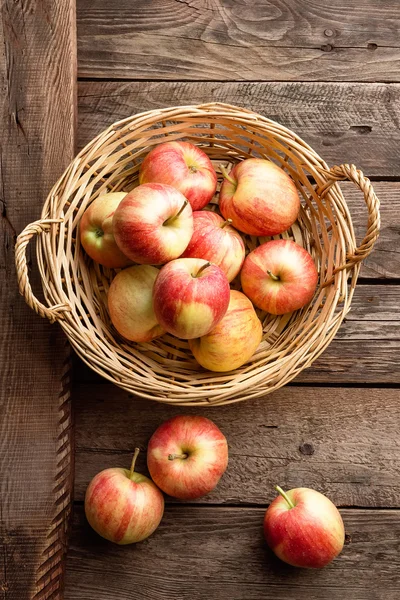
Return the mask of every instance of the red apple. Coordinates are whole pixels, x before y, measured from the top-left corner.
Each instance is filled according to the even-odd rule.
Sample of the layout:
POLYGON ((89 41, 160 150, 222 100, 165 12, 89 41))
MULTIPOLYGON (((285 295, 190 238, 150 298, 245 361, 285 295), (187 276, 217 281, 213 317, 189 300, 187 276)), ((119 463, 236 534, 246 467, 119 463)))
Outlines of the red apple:
POLYGON ((171 186, 157 183, 149 183, 136 188, 129 193, 120 204, 113 217, 113 228, 115 239, 121 251, 133 261, 142 264, 163 264, 180 256, 187 246, 193 233, 193 223, 192 210, 186 198, 177 190, 171 186))
POLYGON ((188 142, 178 141, 173 141, 158 145, 146 156, 140 168, 139 179, 140 184, 155 182, 171 185, 180 191, 189 201, 193 210, 200 210, 209 203, 216 191, 217 183, 217 175, 209 158, 200 148, 188 142))
POLYGON ((111 321, 119 333, 129 340, 137 342, 147 342, 163 334, 164 330, 158 323, 154 311, 152 298, 154 283, 159 273, 158 269, 149 265, 136 265, 121 271, 114 278, 109 289, 107 300, 111 321))
POLYGON ((166 421, 158 428, 149 441, 147 457, 148 469, 153 480, 164 492, 179 499, 190 500, 206 495, 215 488, 227 467, 228 461, 228 448, 226 439, 218 427, 209 419, 199 416, 188 416, 180 415, 166 421))
POLYGON ((316 491, 308 488, 295 488, 286 493, 277 485, 275 489, 281 494, 271 503, 265 514, 264 523, 264 535, 269 546, 280 559, 289 564, 297 567, 322 568, 334 559, 341 551, 344 545, 345 533, 343 522, 340 514, 336 507, 327 497, 316 491))
POLYGON ((229 221, 226 221, 215 212, 207 211, 196 211, 193 213, 194 231, 188 246, 181 257, 202 258, 218 266, 223 270, 227 277, 229 282, 233 280, 239 272, 245 257, 245 247, 242 239, 239 233, 231 226, 229 221))
POLYGON ((262 244, 250 253, 246 258, 241 271, 241 282, 243 291, 256 306, 272 314, 278 315, 291 312, 304 306, 310 302, 315 292, 318 280, 318 273, 312 257, 304 248, 290 240, 275 240, 262 244))
POLYGON ((243 161, 237 164, 228 175, 223 168, 224 180, 220 191, 219 204, 222 215, 227 219, 231 219, 234 227, 245 233, 256 236, 270 236, 281 233, 290 227, 297 219, 300 207, 299 195, 292 179, 279 167, 270 161, 262 159, 252 158, 243 161))
POLYGON ((89 523, 98 534, 110 541, 123 545, 142 541, 153 533, 158 526, 162 518, 164 509, 164 501, 162 493, 154 483, 147 477, 134 471, 135 462, 140 449, 136 449, 130 470, 119 468, 109 468, 97 474, 90 483, 87 489, 85 497, 85 512, 89 523))
POLYGON ((122 268, 132 263, 123 253, 119 248, 114 238, 112 226, 113 215, 122 200, 126 196, 126 192, 114 192, 116 193, 103 194, 93 201, 84 213, 80 221, 80 237, 81 243, 85 251, 93 260, 102 265, 111 268, 122 268))
POLYGON ((212 371, 223 372, 233 370, 241 366, 249 360, 261 342, 262 336, 262 326, 251 302, 243 293, 231 289, 230 300, 227 312, 220 322, 206 335, 189 341, 190 349, 199 364, 212 371))
POLYGON ((228 308, 230 291, 229 284, 226 276, 220 268, 202 259, 192 258, 182 258, 170 262, 162 268, 155 282, 153 294, 153 304, 156 317, 161 326, 168 332, 180 338, 185 339, 197 338, 211 331, 224 316, 228 308))

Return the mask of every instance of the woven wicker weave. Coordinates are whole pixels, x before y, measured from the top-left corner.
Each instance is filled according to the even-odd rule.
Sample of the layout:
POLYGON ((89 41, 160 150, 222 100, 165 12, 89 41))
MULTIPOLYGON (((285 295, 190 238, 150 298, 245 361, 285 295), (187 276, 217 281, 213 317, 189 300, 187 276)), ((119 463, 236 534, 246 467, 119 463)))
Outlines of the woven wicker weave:
MULTIPOLYGON (((82 150, 53 188, 44 205, 41 219, 27 226, 17 239, 16 262, 20 291, 30 306, 41 316, 60 323, 77 353, 94 370, 120 387, 142 397, 179 405, 220 405, 267 394, 286 384, 318 357, 331 341, 349 309, 359 272, 360 263, 371 251, 379 233, 379 202, 368 179, 351 164, 330 168, 303 140, 286 128, 251 111, 222 104, 206 104, 199 106, 184 106, 151 111, 128 118, 109 127, 82 150), (271 159, 287 171, 295 182, 303 201, 298 222, 280 237, 291 238, 302 245, 312 254, 320 274, 320 282, 311 305, 291 314, 277 317, 260 313, 264 330, 263 340, 252 360, 236 371, 218 374, 203 370, 195 361, 186 342, 167 335, 146 344, 129 343, 118 335, 111 325, 107 310, 106 296, 113 272, 90 261, 81 248, 77 226, 85 208, 99 195, 107 191, 128 191, 136 185, 140 162, 152 147, 166 140, 184 139, 201 146, 216 164, 232 165, 239 160, 253 156, 271 159), (367 234, 357 248, 351 217, 337 181, 352 180, 363 192, 368 211, 367 234), (28 277, 26 246, 37 233, 37 257, 47 306, 33 296, 28 277)), ((248 250, 267 239, 244 236, 248 250)))

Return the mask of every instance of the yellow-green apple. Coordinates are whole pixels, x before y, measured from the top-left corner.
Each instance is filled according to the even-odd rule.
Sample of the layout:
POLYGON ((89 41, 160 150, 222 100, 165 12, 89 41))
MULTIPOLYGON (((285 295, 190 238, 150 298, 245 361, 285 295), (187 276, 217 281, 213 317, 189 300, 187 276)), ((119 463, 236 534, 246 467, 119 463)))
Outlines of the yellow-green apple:
POLYGON ((262 336, 262 325, 249 299, 239 291, 231 290, 228 309, 222 320, 207 334, 196 339, 189 340, 189 346, 197 362, 205 368, 214 371, 223 372, 233 370, 241 366, 250 359, 261 342, 262 336))
POLYGON ((224 220, 221 216, 216 213, 206 210, 193 212, 194 230, 191 240, 182 257, 203 258, 218 266, 223 270, 227 277, 229 282, 233 280, 239 272, 245 257, 245 247, 240 234, 231 226, 229 221, 224 220))
POLYGON ((270 236, 281 233, 290 227, 297 219, 300 207, 299 195, 292 179, 279 167, 270 161, 262 159, 252 158, 238 163, 229 174, 221 166, 225 179, 220 189, 219 204, 222 215, 227 219, 231 219, 234 227, 245 233, 256 236, 270 236))
POLYGON ((241 281, 243 292, 250 298, 254 305, 272 314, 278 315, 291 312, 304 306, 310 302, 315 292, 318 280, 318 273, 311 255, 301 246, 290 240, 274 240, 261 245, 246 256, 241 272, 241 281))
POLYGON ((191 416, 181 415, 172 418, 165 422, 155 431, 148 444, 147 463, 150 474, 155 483, 166 493, 174 497, 185 500, 191 500, 206 495, 215 488, 227 467, 228 461, 228 445, 225 437, 218 427, 210 420, 201 416, 191 416))
POLYGON ((110 468, 102 471, 93 478, 87 489, 85 497, 85 512, 89 523, 96 532, 107 540, 123 545, 142 541, 153 533, 158 526, 162 518, 164 510, 164 498, 158 487, 147 477, 134 471, 135 462, 140 449, 136 449, 130 470, 121 468, 110 468))
POLYGON ((341 551, 344 545, 345 533, 343 522, 340 513, 332 502, 324 495, 314 490, 307 488, 295 488, 286 493, 277 485, 275 489, 281 494, 270 504, 265 514, 264 523, 264 535, 269 546, 280 559, 295 567, 322 568, 334 559, 341 551))
POLYGON ((80 221, 80 237, 81 243, 85 251, 93 260, 102 265, 111 268, 121 268, 131 264, 131 260, 127 258, 119 248, 114 238, 112 226, 113 215, 122 200, 126 196, 126 192, 116 192, 101 195, 91 203, 84 213, 80 221))
POLYGON ((159 272, 158 268, 148 265, 136 265, 120 271, 113 280, 110 286, 107 299, 109 312, 112 323, 119 333, 129 340, 137 342, 147 342, 163 334, 164 330, 158 323, 154 312, 152 295, 154 284, 159 272))
POLYGON ((192 258, 181 258, 170 262, 161 269, 154 285, 153 296, 153 304, 156 317, 160 325, 168 332, 180 338, 185 339, 195 338, 204 335, 213 329, 226 313, 228 307, 230 291, 229 283, 225 274, 219 267, 202 259, 192 258))
POLYGON ((176 189, 171 186, 158 183, 149 183, 137 187, 126 195, 114 213, 113 222, 113 228, 115 239, 121 251, 133 261, 142 264, 163 264, 180 256, 187 246, 193 233, 193 224, 192 209, 186 198, 176 189))
POLYGON ((189 201, 193 210, 199 210, 209 203, 216 191, 217 183, 217 175, 209 158, 200 148, 188 142, 178 141, 172 141, 158 145, 148 154, 141 165, 139 175, 139 184, 154 182, 168 184, 179 190, 189 201))

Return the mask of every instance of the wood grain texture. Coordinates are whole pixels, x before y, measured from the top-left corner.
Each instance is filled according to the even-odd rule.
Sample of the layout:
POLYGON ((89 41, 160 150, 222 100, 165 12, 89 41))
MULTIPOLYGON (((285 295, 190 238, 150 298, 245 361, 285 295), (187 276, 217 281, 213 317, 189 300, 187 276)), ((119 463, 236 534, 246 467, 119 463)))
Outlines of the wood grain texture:
POLYGON ((263 539, 262 527, 264 508, 229 508, 181 506, 167 508, 159 528, 150 538, 137 545, 119 547, 99 538, 86 524, 81 506, 75 511, 74 526, 67 563, 65 600, 87 599, 108 600, 219 600, 226 598, 235 600, 398 600, 400 562, 398 548, 398 540, 400 533, 400 511, 342 510, 348 541, 339 557, 323 570, 296 569, 279 561, 268 548, 263 539))
MULTIPOLYGON (((398 438, 399 421, 398 410, 400 391, 390 389, 347 389, 302 387, 290 386, 261 399, 241 404, 200 410, 201 414, 214 420, 227 437, 229 448, 229 467, 216 489, 197 502, 215 504, 249 504, 264 505, 270 502, 274 496, 273 486, 277 484, 287 488, 303 486, 314 487, 327 494, 338 506, 387 507, 400 507, 400 458, 398 438)), ((75 389, 76 433, 76 475, 75 500, 83 500, 86 487, 93 476, 104 468, 129 465, 134 448, 138 446, 142 450, 138 460, 138 470, 146 473, 146 450, 148 441, 155 429, 165 420, 177 414, 200 414, 197 408, 179 408, 143 401, 109 384, 82 385, 75 389)))
POLYGON ((300 0, 262 0, 244 3, 239 0, 206 2, 200 0, 140 0, 133 3, 129 0, 118 0, 118 11, 108 0, 78 0, 78 40, 79 74, 83 77, 96 77, 142 79, 205 80, 355 81, 400 81, 400 8, 395 0, 363 0, 304 2, 300 0))
MULTIPOLYGON (((356 288, 351 309, 333 341, 319 358, 307 369, 302 371, 293 383, 324 384, 385 384, 400 385, 400 324, 399 319, 400 285, 360 285, 356 288)), ((102 381, 100 377, 78 361, 75 376, 77 383, 102 381)))
MULTIPOLYGON (((39 218, 42 204, 49 189, 73 156, 76 109, 76 45, 74 25, 75 13, 73 0, 65 0, 55 3, 50 0, 21 2, 4 0, 1 4, 1 25, 0 30, 2 54, 0 64, 2 124, 1 139, 1 221, 0 294, 1 309, 0 376, 2 383, 0 393, 0 552, 3 571, 0 586, 4 600, 15 600, 61 598, 63 558, 65 552, 67 519, 70 508, 73 470, 68 344, 58 328, 52 327, 30 311, 18 293, 13 252, 16 235, 29 222, 39 218)), ((36 273, 31 275, 34 289, 39 294, 40 280, 36 273)))
POLYGON ((286 126, 294 131, 313 147, 329 164, 354 163, 368 175, 376 177, 399 176, 400 152, 399 114, 400 110, 400 85, 342 83, 251 83, 119 82, 79 82, 79 146, 83 146, 112 123, 136 113, 168 106, 194 104, 208 102, 224 102, 253 110, 286 126))

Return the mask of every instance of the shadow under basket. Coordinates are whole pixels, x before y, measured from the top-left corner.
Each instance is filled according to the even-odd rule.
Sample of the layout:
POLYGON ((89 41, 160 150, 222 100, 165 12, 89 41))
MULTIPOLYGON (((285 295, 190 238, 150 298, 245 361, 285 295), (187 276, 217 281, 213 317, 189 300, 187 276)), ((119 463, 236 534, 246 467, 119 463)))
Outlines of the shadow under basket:
MULTIPOLYGON (((80 152, 51 191, 44 205, 41 219, 27 226, 18 237, 16 247, 16 265, 20 290, 26 301, 40 316, 59 322, 77 353, 93 370, 122 388, 141 397, 177 405, 221 405, 265 395, 288 383, 319 356, 332 340, 349 309, 362 260, 370 253, 379 234, 379 202, 368 179, 353 165, 342 165, 331 168, 298 136, 283 126, 248 110, 218 103, 196 106, 183 106, 145 112, 115 123, 98 136, 80 152), (167 334, 149 343, 138 344, 122 339, 111 325, 107 309, 107 291, 115 272, 100 266, 88 259, 80 245, 78 223, 88 205, 103 192, 128 191, 136 186, 140 163, 153 146, 168 140, 186 140, 201 147, 213 161, 221 181, 218 165, 222 162, 226 167, 249 157, 267 158, 282 167, 295 181, 302 203, 298 221, 279 237, 293 239, 311 253, 319 273, 319 283, 312 302, 301 310, 278 317, 259 312, 263 325, 263 340, 255 354, 244 366, 231 372, 217 373, 204 370, 194 359, 186 342, 167 334), (364 195, 368 211, 367 234, 357 248, 351 217, 338 182, 347 179, 356 184, 364 195), (28 277, 26 246, 37 233, 37 259, 47 305, 43 304, 33 295, 28 277)), ((248 252, 268 239, 244 236, 248 252)), ((210 208, 218 211, 217 194, 210 208)))

